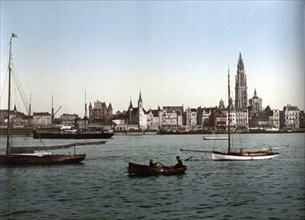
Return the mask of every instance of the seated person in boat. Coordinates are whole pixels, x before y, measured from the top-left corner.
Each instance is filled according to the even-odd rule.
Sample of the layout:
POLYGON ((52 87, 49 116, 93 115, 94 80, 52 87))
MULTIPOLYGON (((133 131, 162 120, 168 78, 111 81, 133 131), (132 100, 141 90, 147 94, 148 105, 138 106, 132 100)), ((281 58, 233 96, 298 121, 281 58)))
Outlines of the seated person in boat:
POLYGON ((173 167, 176 168, 183 167, 183 163, 179 156, 177 156, 176 158, 177 160, 177 164, 173 167))
POLYGON ((151 158, 149 165, 149 166, 153 167, 157 166, 157 161, 155 164, 151 158))

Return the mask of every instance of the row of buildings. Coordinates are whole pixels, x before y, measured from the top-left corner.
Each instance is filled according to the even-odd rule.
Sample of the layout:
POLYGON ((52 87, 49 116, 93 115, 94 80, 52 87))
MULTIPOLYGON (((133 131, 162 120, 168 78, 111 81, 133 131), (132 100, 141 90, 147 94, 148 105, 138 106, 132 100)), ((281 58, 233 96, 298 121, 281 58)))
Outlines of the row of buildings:
MULTIPOLYGON (((89 126, 93 126, 101 127, 108 126, 108 127, 112 125, 112 121, 113 111, 111 104, 106 106, 105 102, 101 102, 97 100, 94 104, 94 108, 90 102, 89 109, 89 117, 86 112, 83 118, 76 114, 63 113, 59 118, 55 118, 53 108, 51 114, 48 112, 35 112, 31 115, 27 115, 21 112, 17 111, 16 105, 14 109, 10 111, 10 122, 12 126, 16 128, 27 127, 39 128, 62 127, 71 127, 84 128, 89 126)), ((7 127, 8 111, 6 110, 0 110, 0 127, 7 127)))
MULTIPOLYGON (((246 131, 250 129, 279 130, 301 130, 305 128, 305 113, 296 106, 288 105, 284 106, 282 110, 276 109, 272 109, 268 106, 263 110, 261 106, 261 101, 257 102, 259 99, 255 90, 253 98, 249 100, 250 105, 246 108, 237 108, 232 105, 230 115, 227 108, 224 104, 223 100, 219 100, 219 105, 214 107, 203 107, 193 108, 181 106, 165 106, 154 109, 144 110, 142 96, 140 91, 137 106, 133 106, 131 99, 127 110, 113 114, 113 110, 110 103, 107 107, 106 102, 96 101, 93 106, 89 104, 89 117, 80 117, 76 114, 62 114, 59 118, 54 118, 49 112, 34 112, 31 117, 20 112, 15 108, 10 113, 10 121, 14 127, 32 127, 36 128, 65 127, 87 128, 88 127, 113 129, 118 132, 122 131, 165 130, 169 131, 172 130, 223 130, 227 129, 229 117, 230 118, 232 127, 238 131, 246 131)), ((7 119, 7 110, 0 110, 0 126, 6 127, 7 119)))
POLYGON ((231 107, 230 116, 227 108, 221 99, 217 107, 203 107, 193 108, 181 106, 167 106, 159 107, 154 110, 151 109, 147 111, 143 108, 143 101, 140 93, 137 107, 133 107, 131 100, 128 110, 113 116, 113 123, 116 131, 141 130, 223 130, 227 129, 229 117, 231 121, 230 124, 236 131, 246 131, 250 129, 279 130, 299 130, 305 128, 305 116, 304 111, 300 111, 297 106, 288 105, 283 108, 283 110, 276 109, 272 109, 268 106, 263 110, 257 110, 255 106, 249 106, 246 108, 239 108, 231 107))
MULTIPOLYGON (((89 105, 89 114, 87 117, 87 106, 85 116, 81 118, 76 114, 62 114, 59 118, 54 118, 54 115, 47 112, 34 113, 30 116, 17 111, 16 107, 11 112, 10 120, 15 127, 31 126, 34 127, 45 127, 64 126, 82 128, 95 127, 111 128, 116 131, 149 130, 227 130, 229 117, 231 121, 230 124, 235 130, 244 131, 251 129, 278 130, 299 130, 305 128, 304 124, 304 111, 302 111, 296 106, 288 105, 284 106, 282 110, 276 109, 271 109, 268 105, 264 110, 262 107, 262 98, 258 97, 256 89, 252 98, 248 99, 247 77, 245 73, 244 64, 241 54, 239 54, 236 76, 235 77, 235 103, 230 97, 230 116, 224 102, 220 100, 218 106, 212 107, 201 107, 193 108, 181 106, 165 106, 154 109, 145 110, 141 93, 139 95, 137 106, 133 106, 132 101, 130 99, 129 107, 122 112, 113 113, 113 109, 111 103, 107 106, 105 102, 97 101, 89 105)), ((0 126, 6 126, 7 116, 7 110, 0 110, 0 126)))

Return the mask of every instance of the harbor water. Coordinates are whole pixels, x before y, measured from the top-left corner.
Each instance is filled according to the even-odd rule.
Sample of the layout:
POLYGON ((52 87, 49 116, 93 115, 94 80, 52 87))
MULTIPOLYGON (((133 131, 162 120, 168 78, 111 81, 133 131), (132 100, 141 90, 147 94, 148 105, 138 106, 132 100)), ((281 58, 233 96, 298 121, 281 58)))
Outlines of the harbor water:
MULTIPOLYGON (((102 145, 79 146, 76 150, 80 153, 84 152, 88 155, 80 165, 32 166, 0 166, 0 219, 176 219, 305 219, 305 165, 304 161, 305 137, 304 133, 298 134, 288 133, 286 134, 244 134, 238 135, 241 141, 233 139, 235 143, 247 147, 261 147, 265 145, 278 146, 289 145, 288 149, 280 149, 281 155, 271 160, 251 161, 212 161, 210 153, 180 151, 181 148, 207 151, 216 150, 226 150, 226 141, 212 141, 203 140, 203 135, 153 135, 131 136, 114 136, 102 145), (191 156, 193 161, 183 161, 187 168, 185 175, 173 176, 130 177, 127 172, 128 162, 148 164, 150 158, 165 165, 174 165, 178 154, 183 160, 191 156)), ((19 136, 13 138, 14 144, 18 146, 31 145, 38 145, 40 141, 27 137, 19 136)), ((43 144, 71 143, 71 140, 46 140, 43 144)), ((6 141, 4 136, 0 136, 1 140, 1 154, 4 154, 6 141)), ((73 149, 68 149, 66 153, 73 153, 73 149)))

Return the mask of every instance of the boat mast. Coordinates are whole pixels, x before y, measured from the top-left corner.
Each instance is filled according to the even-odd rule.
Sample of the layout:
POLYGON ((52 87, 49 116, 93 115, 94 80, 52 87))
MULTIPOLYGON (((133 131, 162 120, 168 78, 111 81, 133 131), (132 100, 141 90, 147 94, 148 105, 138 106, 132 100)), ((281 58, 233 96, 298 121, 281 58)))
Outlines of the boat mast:
POLYGON ((228 69, 228 154, 231 150, 231 146, 230 133, 230 123, 231 119, 230 114, 230 78, 229 67, 228 69))
POLYGON ((53 95, 52 93, 51 107, 51 120, 52 128, 53 128, 54 114, 53 100, 53 95))
POLYGON ((87 108, 86 95, 86 88, 85 90, 85 128, 87 129, 88 128, 87 123, 87 108))
POLYGON ((11 75, 12 67, 11 69, 12 52, 11 53, 12 45, 12 39, 13 37, 17 37, 13 32, 12 35, 10 39, 9 59, 9 63, 8 67, 9 73, 8 90, 8 113, 7 130, 7 140, 6 151, 6 155, 10 155, 10 146, 9 142, 10 138, 10 114, 11 96, 11 75))
MULTIPOLYGON (((31 103, 32 93, 30 93, 30 101, 28 115, 30 119, 31 113, 31 103)), ((29 118, 27 121, 27 126, 33 126, 33 122, 30 122, 29 118)))

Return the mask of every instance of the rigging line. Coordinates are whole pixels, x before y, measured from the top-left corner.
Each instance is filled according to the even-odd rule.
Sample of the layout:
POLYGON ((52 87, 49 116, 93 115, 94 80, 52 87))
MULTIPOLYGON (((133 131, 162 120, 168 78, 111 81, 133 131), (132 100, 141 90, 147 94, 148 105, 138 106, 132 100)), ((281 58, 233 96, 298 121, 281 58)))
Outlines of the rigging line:
MULTIPOLYGON (((8 68, 9 62, 5 61, 1 62, 0 60, 0 64, 5 63, 5 65, 1 65, 0 80, 0 85, 3 78, 4 78, 4 81, 0 88, 2 88, 2 90, 0 96, 0 110, 1 108, 1 107, 4 95, 4 91, 7 89, 8 73, 8 68), (1 74, 2 73, 4 74, 1 74)), ((5 50, 4 50, 5 52, 1 58, 5 59, 6 60, 8 56, 9 58, 9 53, 10 43, 8 43, 5 50)))
MULTIPOLYGON (((234 138, 232 133, 230 132, 229 136, 230 134, 230 140, 229 140, 231 144, 231 147, 234 148, 234 138)), ((230 129, 230 128, 229 127, 229 129, 230 129)))
POLYGON ((216 140, 215 138, 212 150, 214 151, 215 145, 216 147, 216 140))
MULTIPOLYGON (((7 59, 9 57, 9 53, 10 43, 8 43, 6 49, 4 51, 6 52, 4 52, 2 57, 0 58, 4 58, 0 61, 0 65, 1 63, 5 64, 4 63, 8 64, 7 59), (4 60, 5 58, 5 62, 4 60)), ((5 66, 5 70, 9 69, 8 68, 8 65, 3 65, 4 66, 1 65, 4 69, 5 66)), ((2 72, 4 72, 3 70, 2 72)))
POLYGON ((242 142, 241 139, 241 134, 239 132, 239 139, 241 148, 243 148, 242 142))
POLYGON ((20 79, 18 76, 17 71, 13 71, 13 78, 14 80, 20 95, 23 102, 23 104, 27 112, 28 113, 29 113, 28 106, 29 106, 23 89, 22 86, 20 79))
POLYGON ((48 149, 46 147, 42 138, 39 138, 40 142, 43 146, 45 149, 47 153, 48 151, 48 149))
POLYGON ((2 88, 1 86, 2 89, 0 97, 0 105, 1 105, 3 97, 5 97, 4 94, 7 89, 7 86, 8 74, 5 74, 5 76, 4 81, 2 86, 1 84, 2 88))
POLYGON ((15 105, 17 108, 17 110, 20 110, 21 109, 21 105, 20 105, 18 96, 17 95, 18 93, 17 92, 18 88, 16 84, 17 83, 13 83, 12 85, 13 87, 14 93, 13 91, 14 97, 15 105))
POLYGON ((20 106, 19 103, 18 96, 17 98, 16 86, 14 83, 13 86, 14 94, 13 92, 14 96, 15 105, 18 107, 18 110, 20 106))

